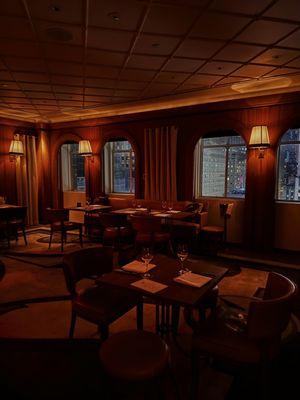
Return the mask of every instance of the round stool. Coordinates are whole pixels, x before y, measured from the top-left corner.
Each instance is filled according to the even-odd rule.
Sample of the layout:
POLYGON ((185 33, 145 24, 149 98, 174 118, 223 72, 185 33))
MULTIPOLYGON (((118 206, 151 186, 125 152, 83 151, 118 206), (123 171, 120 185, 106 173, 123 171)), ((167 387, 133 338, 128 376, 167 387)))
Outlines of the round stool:
POLYGON ((168 366, 169 358, 169 350, 165 342, 160 339, 160 337, 150 332, 139 330, 128 330, 113 335, 102 344, 100 351, 100 359, 105 372, 111 377, 119 380, 135 382, 142 381, 148 381, 160 376, 165 372, 168 366))

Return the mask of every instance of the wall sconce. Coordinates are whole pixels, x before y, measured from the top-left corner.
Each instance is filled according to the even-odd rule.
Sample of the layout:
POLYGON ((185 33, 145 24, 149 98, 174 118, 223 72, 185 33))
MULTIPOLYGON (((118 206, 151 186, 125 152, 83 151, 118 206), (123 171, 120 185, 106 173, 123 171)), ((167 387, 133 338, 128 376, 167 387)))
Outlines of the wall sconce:
POLYGON ((90 157, 92 156, 92 152, 91 145, 89 140, 83 140, 79 141, 79 147, 78 154, 85 157, 90 157))
POLYGON ((12 159, 16 159, 18 157, 24 156, 24 150, 23 143, 20 139, 19 141, 19 135, 15 135, 13 140, 11 142, 9 151, 9 155, 12 159))
POLYGON ((258 149, 258 158, 264 158, 264 153, 265 149, 270 147, 270 142, 269 137, 268 130, 267 126, 255 126, 252 128, 249 146, 250 149, 258 149))

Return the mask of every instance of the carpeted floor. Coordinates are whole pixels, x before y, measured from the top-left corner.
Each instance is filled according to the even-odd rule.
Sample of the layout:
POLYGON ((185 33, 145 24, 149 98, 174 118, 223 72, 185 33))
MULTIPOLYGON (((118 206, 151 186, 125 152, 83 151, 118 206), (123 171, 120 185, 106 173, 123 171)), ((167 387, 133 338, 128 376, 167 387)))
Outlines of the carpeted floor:
MULTIPOLYGON (((1 380, 6 382, 9 391, 15 391, 20 398, 88 398, 97 395, 101 399, 101 382, 97 354, 99 344, 96 326, 78 318, 75 333, 75 339, 84 341, 85 351, 80 351, 81 342, 75 340, 71 342, 67 339, 70 321, 70 304, 62 270, 58 268, 42 268, 19 259, 1 257, 6 267, 6 275, 0 283, 0 352, 7 355, 0 357, 1 380), (17 340, 18 344, 8 344, 8 340, 17 340), (24 345, 24 339, 30 341, 30 345, 24 345), (41 339, 44 344, 39 345, 41 339)), ((232 374, 214 366, 208 366, 201 371, 201 399, 206 400, 250 400, 254 399, 255 387, 250 373, 248 381, 233 380, 232 374)), ((266 271, 243 267, 240 273, 224 278, 219 285, 220 295, 238 294, 248 296, 254 295, 258 287, 264 287, 267 276, 266 271)), ((182 399, 186 399, 189 393, 191 369, 189 359, 170 341, 172 356, 172 366, 182 399)), ((296 345, 284 353, 287 375, 281 378, 285 385, 293 385, 289 380, 294 377, 295 357, 300 355, 300 348, 296 339, 296 345)), ((136 325, 134 309, 111 325, 111 334, 127 329, 134 329, 136 325)), ((181 315, 178 342, 185 352, 189 352, 191 343, 191 331, 181 315)), ((147 304, 144 311, 145 329, 153 331, 155 319, 154 306, 147 304)), ((167 386, 167 400, 174 398, 170 382, 167 386)), ((82 286, 89 285, 90 281, 82 281, 82 286)), ((140 396, 131 398, 140 400, 140 396)), ((223 261, 217 261, 222 265, 223 261)))

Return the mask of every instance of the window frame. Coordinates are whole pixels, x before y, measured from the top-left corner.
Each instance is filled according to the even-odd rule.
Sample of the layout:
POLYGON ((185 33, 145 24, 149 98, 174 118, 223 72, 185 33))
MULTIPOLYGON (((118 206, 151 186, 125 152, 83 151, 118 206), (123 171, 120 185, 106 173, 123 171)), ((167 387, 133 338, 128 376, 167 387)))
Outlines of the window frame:
MULTIPOLYGON (((59 161, 60 165, 59 167, 60 173, 61 191, 64 193, 71 193, 69 192, 78 193, 86 193, 86 189, 87 189, 86 185, 85 164, 83 159, 83 169, 84 175, 83 173, 84 183, 84 189, 82 190, 78 190, 76 185, 76 190, 73 186, 72 183, 73 183, 72 179, 73 175, 72 170, 73 165, 72 161, 72 157, 70 149, 67 150, 67 160, 63 160, 62 157, 62 152, 63 146, 66 146, 77 145, 77 156, 78 154, 78 149, 79 143, 75 141, 68 141, 61 144, 59 151, 59 161), (66 177, 67 177, 68 189, 69 190, 64 190, 64 176, 66 177), (64 162, 67 166, 67 170, 64 175, 64 171, 63 170, 64 162)), ((76 151, 72 153, 76 154, 76 151)))
POLYGON ((285 203, 297 205, 300 205, 300 200, 292 200, 280 199, 278 198, 279 182, 280 153, 281 149, 281 145, 285 145, 290 144, 299 145, 299 149, 300 147, 300 139, 291 141, 282 142, 282 139, 286 133, 290 130, 300 130, 300 128, 288 128, 282 135, 280 139, 279 143, 277 147, 277 151, 276 158, 277 156, 276 169, 276 175, 275 196, 275 202, 278 203, 285 203))
MULTIPOLYGON (((125 196, 130 196, 135 195, 136 178, 136 155, 132 145, 130 141, 126 138, 115 139, 109 140, 105 143, 103 149, 104 153, 103 161, 102 165, 104 166, 103 171, 103 176, 104 180, 103 182, 105 190, 106 186, 106 176, 109 176, 109 181, 110 179, 109 185, 110 189, 107 195, 116 195, 114 194, 125 196), (115 153, 129 153, 129 183, 130 191, 126 192, 121 192, 115 191, 115 172, 114 157, 115 153), (106 165, 105 156, 105 146, 108 144, 112 144, 111 148, 110 165, 110 170, 105 172, 105 163, 106 165), (128 142, 130 146, 130 149, 120 149, 116 150, 114 144, 117 142, 128 142), (133 168, 133 155, 135 160, 134 165, 134 171, 133 168), (135 175, 133 179, 133 170, 135 175)), ((103 191, 106 192, 106 190, 103 191)))
MULTIPOLYGON (((231 148, 244 147, 246 150, 246 156, 248 151, 246 143, 242 144, 228 144, 228 143, 220 145, 204 145, 203 139, 210 138, 209 136, 203 136, 198 140, 197 145, 200 140, 200 197, 207 198, 222 199, 245 200, 245 195, 242 197, 227 196, 228 188, 228 171, 229 149, 231 148), (225 177, 224 190, 224 195, 222 196, 204 195, 202 190, 203 186, 203 152, 204 148, 225 148, 225 169, 224 173, 225 177)), ((238 135, 228 135, 212 136, 212 138, 232 137, 236 136, 244 140, 242 136, 237 134, 238 135)), ((246 157, 246 171, 247 169, 247 155, 246 157)))

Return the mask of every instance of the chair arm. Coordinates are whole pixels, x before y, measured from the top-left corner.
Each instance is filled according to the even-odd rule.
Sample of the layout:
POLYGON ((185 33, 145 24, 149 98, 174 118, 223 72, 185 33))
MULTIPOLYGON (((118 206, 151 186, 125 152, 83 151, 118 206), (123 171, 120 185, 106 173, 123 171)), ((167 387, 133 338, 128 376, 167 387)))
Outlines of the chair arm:
POLYGON ((206 211, 204 212, 202 212, 198 214, 199 222, 200 229, 201 229, 205 226, 208 225, 208 212, 206 211))

